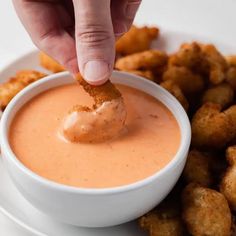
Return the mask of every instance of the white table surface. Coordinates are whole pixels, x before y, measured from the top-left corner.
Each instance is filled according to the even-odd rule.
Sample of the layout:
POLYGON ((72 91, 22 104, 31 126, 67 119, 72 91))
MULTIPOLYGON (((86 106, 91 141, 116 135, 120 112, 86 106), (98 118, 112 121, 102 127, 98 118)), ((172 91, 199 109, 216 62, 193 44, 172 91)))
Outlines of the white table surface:
MULTIPOLYGON (((217 40, 236 46, 236 29, 235 25, 236 21, 236 0, 164 0, 143 0, 143 2, 137 17, 136 18, 136 22, 142 24, 146 23, 151 24, 156 24, 169 29, 203 35, 209 38, 217 38, 217 40)), ((17 18, 10 0, 2 0, 0 6, 0 68, 16 57, 34 48, 34 47, 26 33, 17 18)), ((0 236, 27 236, 31 235, 13 223, 0 213, 0 236)))

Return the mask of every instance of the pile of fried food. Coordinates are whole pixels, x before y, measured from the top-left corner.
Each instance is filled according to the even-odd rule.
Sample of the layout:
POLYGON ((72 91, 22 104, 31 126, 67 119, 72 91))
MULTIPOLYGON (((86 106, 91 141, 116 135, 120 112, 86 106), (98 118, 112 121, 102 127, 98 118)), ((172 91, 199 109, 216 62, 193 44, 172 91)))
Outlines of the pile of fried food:
MULTIPOLYGON (((153 41, 158 40, 159 34, 159 29, 152 27, 144 27, 140 28, 133 26, 127 34, 117 41, 116 46, 117 56, 115 64, 115 69, 139 75, 159 84, 177 98, 188 114, 192 128, 192 143, 183 174, 172 191, 164 201, 149 213, 139 219, 139 225, 152 236, 178 236, 183 235, 206 236, 223 236, 236 235, 235 227, 236 197, 236 104, 235 94, 236 90, 236 56, 226 56, 221 54, 213 44, 203 44, 198 42, 184 43, 177 52, 169 55, 164 52, 150 47, 153 41)), ((23 88, 29 84, 45 76, 45 74, 37 71, 21 71, 7 82, 0 85, 0 110, 4 109, 12 98, 23 88)), ((44 53, 40 53, 40 62, 43 67, 54 73, 65 70, 62 66, 44 53)))

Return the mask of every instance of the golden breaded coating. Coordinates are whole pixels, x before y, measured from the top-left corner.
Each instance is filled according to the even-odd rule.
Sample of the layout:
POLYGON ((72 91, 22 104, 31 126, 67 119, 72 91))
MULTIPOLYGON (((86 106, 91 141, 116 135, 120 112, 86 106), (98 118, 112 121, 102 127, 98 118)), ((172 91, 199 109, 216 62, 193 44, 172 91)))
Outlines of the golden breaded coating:
POLYGON ((170 58, 169 65, 173 65, 182 66, 186 67, 199 74, 203 75, 209 79, 212 84, 219 84, 224 81, 226 77, 227 67, 227 63, 225 59, 215 47, 214 45, 210 44, 202 44, 194 42, 192 43, 186 43, 181 46, 179 51, 170 58))
POLYGON ((232 147, 228 147, 226 151, 226 156, 229 166, 222 180, 220 185, 220 189, 221 193, 225 196, 232 210, 236 211, 236 146, 230 146, 232 147))
POLYGON ((177 53, 173 54, 169 59, 169 62, 168 62, 170 66, 174 65, 175 66, 183 66, 193 70, 203 62, 201 62, 202 58, 202 53, 201 48, 199 44, 195 42, 191 43, 185 43, 180 46, 180 48, 177 53))
POLYGON ((230 56, 226 56, 225 58, 229 66, 235 66, 236 68, 236 55, 228 55, 230 56))
POLYGON ((227 201, 223 195, 217 191, 194 184, 189 184, 184 190, 182 196, 183 213, 182 214, 183 219, 186 224, 189 233, 194 236, 230 236, 231 230, 231 213, 227 201))
POLYGON ((212 160, 210 156, 204 153, 197 150, 191 150, 188 155, 186 164, 183 172, 183 176, 186 182, 189 183, 193 182, 194 183, 200 184, 201 186, 208 187, 213 183, 213 179, 210 167, 211 166, 211 162, 212 160))
POLYGON ((167 70, 164 72, 163 77, 163 81, 166 81, 170 80, 172 81, 180 87, 184 94, 188 94, 198 92, 204 89, 204 82, 203 78, 199 75, 195 74, 189 69, 186 67, 169 66, 167 70))
POLYGON ((159 67, 164 67, 167 63, 168 58, 166 53, 162 52, 158 50, 149 50, 147 51, 141 52, 133 54, 117 59, 116 63, 115 64, 115 68, 119 70, 129 71, 132 70, 151 70, 156 69, 159 67))
POLYGON ((221 54, 216 48, 214 45, 210 44, 205 44, 207 45, 201 45, 201 47, 203 54, 203 58, 206 60, 209 67, 209 79, 212 84, 219 84, 223 82, 225 80, 226 76, 227 67, 227 63, 225 59, 221 54))
POLYGON ((228 68, 226 75, 226 80, 231 86, 234 90, 235 92, 236 90, 236 67, 232 66, 233 67, 228 68))
POLYGON ((184 235, 185 231, 185 230, 180 214, 180 210, 176 204, 172 204, 174 203, 167 201, 162 202, 157 208, 150 212, 140 218, 139 223, 141 228, 148 231, 150 236, 180 236, 184 235))
POLYGON ((193 117, 191 124, 192 126, 192 143, 194 147, 201 148, 213 148, 218 149, 226 146, 227 143, 232 140, 236 132, 232 129, 233 123, 232 119, 230 115, 226 114, 226 112, 221 112, 221 107, 219 104, 207 103, 200 107, 197 111, 193 117))
POLYGON ((130 70, 132 71, 127 71, 125 72, 129 72, 129 73, 137 75, 145 78, 149 80, 154 81, 155 79, 155 77, 152 71, 150 70, 130 70))
POLYGON ((179 86, 175 84, 172 80, 168 80, 163 82, 159 85, 162 86, 164 88, 174 96, 180 103, 186 111, 188 110, 189 106, 188 100, 186 98, 182 92, 182 91, 179 86))
POLYGON ((94 86, 89 84, 84 80, 80 74, 78 74, 76 78, 77 80, 87 93, 94 99, 95 103, 94 107, 95 106, 96 107, 100 105, 106 101, 110 101, 121 97, 121 94, 117 88, 109 81, 108 81, 104 84, 100 86, 94 86))
POLYGON ((65 68, 61 65, 55 60, 43 52, 40 52, 39 55, 40 65, 46 69, 54 73, 65 71, 65 68))
POLYGON ((8 104, 15 95, 28 85, 33 82, 42 78, 46 76, 46 74, 37 71, 29 70, 23 70, 18 72, 14 78, 11 78, 6 82, 2 84, 0 84, 0 110, 3 110, 8 104))
POLYGON ((231 85, 234 90, 236 90, 236 55, 230 55, 232 56, 228 56, 227 55, 226 60, 228 64, 228 68, 227 72, 226 77, 227 82, 231 85))
POLYGON ((151 43, 152 41, 158 37, 159 33, 159 29, 155 27, 143 27, 139 28, 135 26, 132 26, 128 32, 119 39, 116 43, 116 52, 122 55, 126 55, 135 53, 143 51, 150 49, 151 43))
POLYGON ((203 95, 202 100, 202 102, 203 104, 208 102, 215 103, 221 105, 222 108, 225 108, 233 102, 234 96, 234 92, 232 87, 227 83, 223 83, 218 85, 217 85, 206 90, 203 95))

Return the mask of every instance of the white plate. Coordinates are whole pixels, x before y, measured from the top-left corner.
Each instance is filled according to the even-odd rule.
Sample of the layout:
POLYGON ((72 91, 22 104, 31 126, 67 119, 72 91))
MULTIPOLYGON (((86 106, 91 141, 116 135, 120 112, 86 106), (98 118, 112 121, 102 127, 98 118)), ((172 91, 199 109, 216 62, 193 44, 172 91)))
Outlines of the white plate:
MULTIPOLYGON (((112 236, 141 236, 146 234, 138 229, 137 222, 134 222, 110 228, 96 229, 80 228, 58 222, 41 213, 32 206, 25 200, 14 186, 4 167, 1 158, 0 160, 0 210, 7 216, 25 229, 37 235, 64 236, 112 236)), ((172 52, 178 48, 181 43, 189 41, 198 40, 203 42, 214 43, 224 54, 231 54, 236 52, 235 46, 225 45, 214 40, 208 40, 203 37, 196 36, 178 32, 168 31, 161 30, 161 36, 158 41, 154 43, 154 47, 172 52)), ((36 69, 41 71, 45 71, 39 65, 38 52, 34 51, 19 58, 4 68, 0 73, 0 81, 3 81, 14 75, 16 71, 23 69, 36 69)))

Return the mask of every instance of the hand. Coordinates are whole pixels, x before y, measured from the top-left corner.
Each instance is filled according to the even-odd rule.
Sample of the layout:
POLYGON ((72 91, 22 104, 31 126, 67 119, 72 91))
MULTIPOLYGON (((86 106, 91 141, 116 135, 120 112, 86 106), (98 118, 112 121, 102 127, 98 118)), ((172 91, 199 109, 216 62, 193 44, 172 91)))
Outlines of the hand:
POLYGON ((110 77, 113 67, 115 55, 115 39, 120 37, 130 28, 141 0, 49 0, 13 0, 15 8, 23 24, 37 47, 55 59, 72 73, 75 74, 79 71, 86 80, 91 84, 96 85, 103 84, 110 77))

